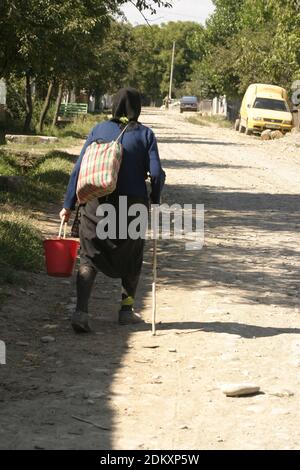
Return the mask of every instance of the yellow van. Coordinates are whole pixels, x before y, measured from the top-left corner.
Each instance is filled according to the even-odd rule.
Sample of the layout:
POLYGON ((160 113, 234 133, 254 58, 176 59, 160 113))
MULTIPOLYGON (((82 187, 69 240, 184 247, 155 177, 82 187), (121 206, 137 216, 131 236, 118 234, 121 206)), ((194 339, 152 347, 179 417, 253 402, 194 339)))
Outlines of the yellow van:
POLYGON ((278 86, 263 84, 251 84, 248 88, 243 99, 240 111, 240 116, 235 125, 235 129, 241 132, 245 132, 248 136, 255 132, 260 133, 265 129, 280 130, 283 132, 291 131, 292 127, 292 116, 287 101, 288 97, 285 89, 278 86))

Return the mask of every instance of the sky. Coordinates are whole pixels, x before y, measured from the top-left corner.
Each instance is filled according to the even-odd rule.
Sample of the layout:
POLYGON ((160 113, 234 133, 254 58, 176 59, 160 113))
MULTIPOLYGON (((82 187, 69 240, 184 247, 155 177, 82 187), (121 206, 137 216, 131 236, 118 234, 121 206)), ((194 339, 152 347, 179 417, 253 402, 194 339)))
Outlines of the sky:
MULTIPOLYGON (((211 0, 173 0, 173 8, 164 8, 158 9, 156 15, 150 15, 148 11, 143 13, 151 24, 158 24, 170 21, 195 21, 203 24, 207 18, 213 11, 213 5, 211 0)), ((133 25, 140 24, 145 24, 145 21, 142 16, 134 6, 129 3, 122 8, 127 18, 133 25)))

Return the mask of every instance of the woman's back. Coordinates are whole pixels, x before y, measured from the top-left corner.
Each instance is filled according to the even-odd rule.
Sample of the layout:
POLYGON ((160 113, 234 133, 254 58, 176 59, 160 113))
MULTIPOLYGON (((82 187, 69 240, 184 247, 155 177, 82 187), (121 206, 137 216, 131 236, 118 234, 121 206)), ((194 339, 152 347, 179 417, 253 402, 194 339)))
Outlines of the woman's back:
MULTIPOLYGON (((119 173, 117 187, 117 192, 121 195, 127 195, 143 197, 147 197, 147 192, 145 180, 150 169, 150 159, 149 150, 154 143, 156 144, 153 132, 149 128, 139 123, 130 125, 121 138, 121 143, 123 147, 123 157, 121 167, 119 173)), ((93 128, 93 140, 109 142, 117 139, 124 127, 113 121, 106 121, 93 128)))

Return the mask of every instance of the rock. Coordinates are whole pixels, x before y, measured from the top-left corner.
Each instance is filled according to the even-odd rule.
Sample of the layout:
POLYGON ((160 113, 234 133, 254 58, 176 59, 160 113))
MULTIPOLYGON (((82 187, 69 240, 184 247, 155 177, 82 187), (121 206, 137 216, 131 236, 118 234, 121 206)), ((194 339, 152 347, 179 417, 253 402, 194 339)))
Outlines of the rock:
POLYGON ((161 376, 160 375, 156 375, 152 377, 153 380, 157 380, 161 378, 161 376))
POLYGON ((48 143, 53 143, 58 141, 57 137, 42 136, 34 135, 12 135, 8 134, 4 136, 7 143, 15 143, 28 144, 33 145, 43 143, 47 144, 48 143))
POLYGON ((224 384, 221 386, 221 390, 226 396, 231 397, 237 397, 256 394, 260 391, 260 387, 255 384, 249 383, 242 383, 238 384, 224 384))
POLYGON ((169 348, 168 351, 172 353, 176 353, 178 351, 174 348, 169 348))
POLYGON ((24 342, 20 341, 21 342, 17 342, 16 345, 18 346, 22 346, 26 347, 30 345, 28 342, 24 342))
POLYGON ((264 140, 271 140, 271 132, 273 131, 266 129, 268 130, 266 130, 261 133, 261 139, 264 140))
POLYGON ((31 290, 29 291, 27 291, 27 295, 31 295, 32 296, 36 295, 36 292, 31 290))
POLYGON ((153 376, 152 379, 151 383, 156 384, 162 384, 161 376, 159 375, 155 375, 157 376, 153 376))
POLYGON ((43 329, 57 329, 58 327, 58 325, 56 324, 47 324, 43 326, 43 329))
POLYGON ((187 430, 190 428, 186 425, 183 425, 178 427, 180 428, 178 429, 183 430, 187 430))
POLYGON ((284 134, 279 130, 274 130, 276 131, 272 131, 271 134, 271 138, 272 140, 279 139, 284 137, 284 134))
POLYGON ((92 405, 96 404, 94 403, 96 402, 90 399, 88 399, 87 402, 88 404, 92 405))
POLYGON ((55 342, 55 338, 52 336, 45 336, 41 338, 41 341, 44 343, 48 343, 55 342))

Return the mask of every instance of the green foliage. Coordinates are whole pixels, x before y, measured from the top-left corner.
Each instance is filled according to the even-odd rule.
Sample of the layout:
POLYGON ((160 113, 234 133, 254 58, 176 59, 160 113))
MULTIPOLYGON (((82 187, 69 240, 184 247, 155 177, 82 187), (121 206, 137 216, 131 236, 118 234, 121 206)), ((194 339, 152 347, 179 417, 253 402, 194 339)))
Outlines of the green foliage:
POLYGON ((20 269, 30 271, 36 271, 42 268, 43 258, 42 240, 38 231, 28 219, 28 217, 16 213, 0 214, 0 250, 1 254, 0 269, 0 277, 7 282, 12 281, 12 275, 11 271, 20 269))
MULTIPOLYGON (((77 156, 58 150, 50 150, 46 144, 33 149, 31 145, 22 144, 12 144, 0 147, 0 175, 23 176, 19 185, 10 189, 0 188, 0 203, 2 207, 0 218, 0 283, 15 283, 24 281, 23 276, 18 270, 37 271, 43 267, 43 250, 41 233, 36 226, 34 211, 44 210, 51 203, 59 203, 65 193, 70 174, 77 156)), ((76 130, 81 137, 90 131, 92 127, 105 116, 88 116, 86 120, 78 119, 76 123, 76 130)), ((79 141, 71 137, 65 137, 61 139, 70 139, 70 147, 79 141)), ((68 126, 60 131, 65 133, 67 128, 72 126, 68 126)))
MULTIPOLYGON (((49 82, 53 84, 54 94, 58 92, 59 85, 63 84, 64 89, 84 89, 98 97, 105 93, 113 93, 122 86, 129 85, 139 88, 143 95, 145 103, 160 103, 169 90, 170 66, 173 40, 176 46, 173 90, 176 98, 186 93, 208 98, 222 93, 234 98, 242 96, 249 84, 253 82, 266 82, 281 85, 289 89, 293 81, 300 78, 300 5, 298 0, 214 0, 215 10, 204 26, 193 22, 172 22, 158 26, 133 26, 114 20, 125 0, 65 0, 14 0, 13 5, 7 0, 2 0, 0 8, 0 74, 5 76, 9 84, 8 96, 9 106, 15 121, 24 119, 27 103, 24 98, 24 75, 34 82, 38 91, 33 114, 33 129, 36 124, 49 82)), ((147 9, 150 14, 159 6, 169 6, 172 2, 157 0, 135 0, 135 4, 140 10, 147 9)), ((46 121, 46 133, 50 132, 51 119, 54 113, 54 95, 46 121)))
POLYGON ((61 139, 70 138, 81 139, 85 139, 95 125, 107 119, 107 116, 103 114, 88 114, 86 115, 80 115, 74 119, 74 121, 67 125, 61 128, 59 127, 53 128, 52 125, 46 126, 43 133, 44 135, 55 136, 61 139))
MULTIPOLYGON (((37 158, 31 169, 24 177, 24 181, 20 187, 10 190, 0 191, 0 202, 3 206, 3 211, 0 217, 0 250, 1 254, 0 267, 0 283, 12 283, 19 282, 20 277, 15 270, 38 271, 43 267, 43 255, 42 238, 39 230, 35 227, 34 220, 29 214, 35 209, 43 209, 51 202, 59 202, 65 192, 70 173, 73 167, 74 157, 62 152, 54 151, 37 158)), ((19 175, 23 172, 20 167, 19 158, 12 155, 7 155, 2 151, 0 157, 0 173, 8 175, 19 175)))
POLYGON ((185 82, 189 79, 191 74, 193 61, 199 58, 199 52, 197 46, 199 43, 199 38, 203 32, 203 27, 197 23, 189 22, 171 22, 160 26, 153 26, 150 28, 146 25, 138 26, 132 30, 134 47, 133 47, 128 75, 128 80, 130 84, 140 89, 142 93, 151 102, 160 102, 169 91, 170 69, 173 41, 176 42, 175 56, 174 81, 174 90, 180 90, 185 82))
MULTIPOLYGON (((14 188, 0 191, 0 203, 5 204, 12 204, 25 207, 29 209, 35 208, 43 208, 45 203, 58 202, 66 189, 70 173, 73 167, 74 157, 64 152, 56 151, 52 151, 43 156, 36 158, 36 162, 26 174, 24 181, 18 190, 14 188)), ((13 156, 3 156, 3 151, 0 157, 0 173, 4 175, 20 175, 21 171, 16 161, 18 157, 14 160, 13 156)))
POLYGON ((24 88, 24 80, 17 77, 13 74, 10 74, 7 79, 7 95, 6 99, 7 101, 8 111, 11 117, 15 121, 21 121, 24 119, 25 113, 24 88))
POLYGON ((21 173, 21 168, 17 159, 15 158, 10 154, 2 150, 0 150, 0 175, 14 176, 19 176, 21 173))
MULTIPOLYGON (((18 109, 19 119, 25 118, 25 131, 30 129, 32 105, 30 97, 30 85, 34 80, 37 84, 44 83, 44 89, 63 83, 65 87, 72 87, 77 86, 91 91, 95 90, 110 91, 108 86, 112 81, 111 88, 117 87, 123 83, 122 74, 128 68, 124 44, 118 40, 118 34, 114 34, 115 42, 112 46, 113 54, 108 51, 105 42, 110 27, 117 29, 111 17, 119 13, 119 7, 126 3, 126 0, 57 0, 15 0, 11 2, 7 0, 2 0, 0 6, 0 77, 4 76, 8 80, 13 76, 19 79, 26 77, 27 85, 26 103, 18 109)), ((136 5, 139 10, 147 9, 151 12, 155 12, 155 8, 161 6, 170 6, 171 2, 160 0, 136 0, 136 5)), ((44 112, 40 107, 40 129, 42 129, 50 97, 50 93, 45 103, 44 112)))
POLYGON ((202 60, 193 63, 192 86, 201 88, 201 96, 213 96, 217 94, 225 94, 232 97, 242 96, 249 84, 257 82, 265 82, 280 85, 289 90, 294 80, 300 78, 300 4, 295 0, 287 0, 280 2, 276 0, 244 0, 237 2, 233 0, 214 0, 216 10, 207 22, 204 35, 205 53, 199 48, 202 54, 202 60))

